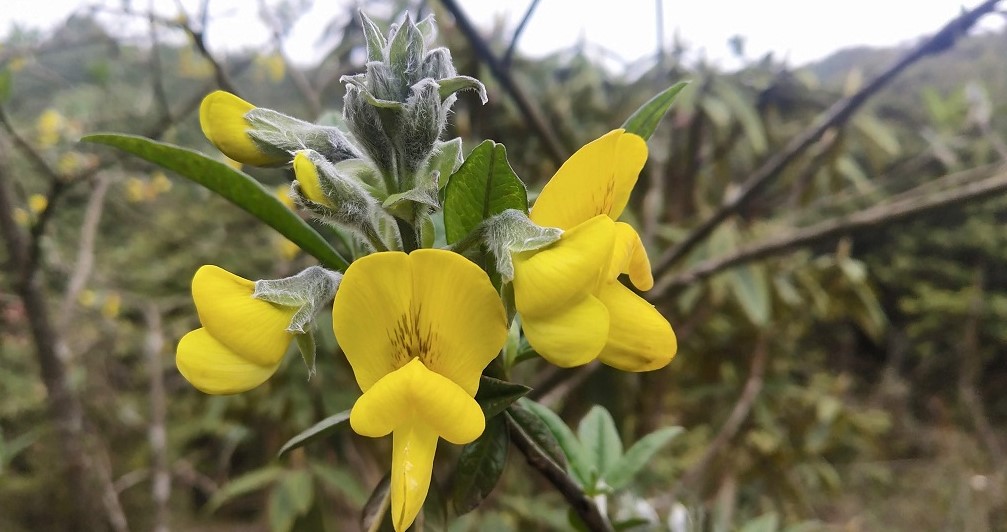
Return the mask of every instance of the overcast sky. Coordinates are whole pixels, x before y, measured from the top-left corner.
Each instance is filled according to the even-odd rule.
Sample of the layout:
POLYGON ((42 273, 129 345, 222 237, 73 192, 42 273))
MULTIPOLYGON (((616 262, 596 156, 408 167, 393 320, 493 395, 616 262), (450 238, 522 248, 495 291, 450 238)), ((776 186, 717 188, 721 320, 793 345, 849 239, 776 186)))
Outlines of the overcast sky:
MULTIPOLYGON (((583 39, 630 61, 652 54, 657 46, 656 4, 662 2, 666 44, 677 34, 696 52, 728 68, 733 65, 728 40, 735 35, 745 36, 747 56, 756 57, 771 51, 797 65, 819 59, 838 49, 856 45, 891 45, 908 42, 932 32, 963 9, 978 4, 981 0, 718 0, 625 0, 613 1, 541 0, 519 44, 522 51, 535 56, 571 46, 583 39)), ((13 23, 46 29, 85 5, 100 4, 114 9, 128 3, 141 10, 152 4, 159 13, 173 18, 178 12, 178 3, 193 13, 200 0, 4 0, 0 15, 0 34, 5 34, 13 23)), ((263 44, 269 37, 257 14, 258 2, 251 0, 210 0, 212 20, 208 35, 210 48, 219 53, 263 44)), ((285 46, 289 55, 309 64, 323 53, 317 44, 321 31, 336 13, 346 13, 340 5, 356 3, 351 0, 316 0, 312 9, 300 18, 285 46)), ((501 19, 509 30, 516 25, 532 0, 458 0, 479 26, 487 29, 501 19)), ((133 31, 144 32, 146 27, 138 20, 133 31)))

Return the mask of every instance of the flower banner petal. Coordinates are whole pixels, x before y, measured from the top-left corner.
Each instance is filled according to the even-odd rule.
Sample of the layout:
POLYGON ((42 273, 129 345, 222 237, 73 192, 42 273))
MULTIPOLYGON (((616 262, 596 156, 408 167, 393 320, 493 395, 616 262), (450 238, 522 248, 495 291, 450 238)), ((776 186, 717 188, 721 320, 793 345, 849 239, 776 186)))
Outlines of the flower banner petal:
POLYGON ((216 266, 206 265, 197 270, 192 282, 192 294, 201 323, 214 338, 235 353, 253 363, 263 366, 273 366, 281 360, 293 338, 286 330, 296 310, 291 307, 283 307, 253 298, 254 283, 216 266))
POLYGON ((631 192, 646 161, 648 153, 646 143, 641 137, 618 128, 585 145, 566 161, 545 186, 538 197, 530 214, 530 218, 539 225, 569 229, 599 214, 606 214, 614 220, 620 216, 628 201, 631 192))
POLYGON ((610 320, 607 343, 598 358, 604 363, 621 370, 637 372, 654 370, 664 367, 670 362, 677 352, 677 339, 668 321, 649 303, 618 282, 612 282, 603 284, 597 296, 608 309, 610 320))
POLYGON ((429 369, 452 380, 471 396, 475 395, 482 371, 498 354, 506 341, 507 333, 506 313, 498 295, 485 272, 469 260, 454 252, 432 249, 421 249, 409 254, 413 276, 413 290, 412 313, 416 317, 417 333, 429 339, 430 346, 426 351, 418 354, 429 369))
POLYGON ((413 284, 408 254, 400 252, 383 252, 369 255, 354 261, 346 271, 334 300, 332 320, 335 335, 353 369, 358 385, 365 392, 380 379, 408 362, 411 356, 404 344, 405 328, 411 325, 406 318, 410 316, 413 284))
POLYGON ((176 365, 180 373, 196 388, 206 393, 218 395, 239 393, 255 388, 267 380, 278 368, 280 361, 270 365, 258 365, 236 354, 214 338, 204 327, 187 333, 179 342, 176 354, 176 365))

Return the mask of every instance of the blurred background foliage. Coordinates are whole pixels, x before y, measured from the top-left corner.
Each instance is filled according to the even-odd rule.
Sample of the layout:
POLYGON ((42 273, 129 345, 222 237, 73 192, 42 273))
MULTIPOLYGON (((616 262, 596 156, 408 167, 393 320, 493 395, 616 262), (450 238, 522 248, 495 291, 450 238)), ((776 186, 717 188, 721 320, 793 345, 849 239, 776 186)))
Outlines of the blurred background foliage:
MULTIPOLYGON (((490 103, 463 95, 450 122, 469 150, 485 138, 505 143, 515 171, 536 190, 578 146, 617 126, 645 100, 678 80, 692 81, 650 141, 651 157, 632 199, 630 213, 657 266, 658 288, 649 295, 679 332, 680 353, 668 368, 648 374, 623 374, 598 366, 562 371, 535 360, 516 368, 535 398, 561 413, 573 425, 597 403, 610 410, 627 445, 660 426, 681 425, 686 431, 654 457, 636 481, 612 500, 608 511, 642 530, 1002 530, 1007 518, 1007 229, 1007 204, 1001 196, 948 204, 898 220, 885 217, 902 206, 951 194, 991 176, 1007 155, 1007 32, 967 36, 946 53, 919 61, 842 125, 830 128, 759 194, 680 261, 667 267, 658 259, 734 193, 746 177, 815 121, 834 101, 854 93, 905 51, 853 48, 799 69, 771 57, 747 58, 735 72, 691 59, 681 43, 619 73, 602 67, 581 44, 537 60, 516 55, 503 65, 548 131, 534 126, 441 4, 403 2, 363 8, 386 27, 402 9, 436 15, 459 70, 488 84, 490 103), (865 212, 879 214, 873 222, 796 243, 684 282, 668 281, 748 246, 865 212)), ((102 527, 143 530, 308 529, 322 520, 332 529, 354 529, 367 498, 386 470, 387 442, 362 439, 345 430, 277 461, 276 452, 288 438, 353 403, 358 390, 332 336, 320 338, 319 373, 306 383, 297 357, 289 357, 279 376, 253 392, 233 397, 208 397, 189 387, 173 367, 173 343, 197 322, 187 291, 195 268, 209 262, 254 279, 289 275, 313 262, 254 219, 197 186, 134 160, 75 142, 82 133, 106 130, 142 134, 215 154, 200 132, 194 111, 204 94, 229 82, 248 101, 306 119, 338 123, 342 92, 338 76, 362 69, 362 35, 350 11, 330 27, 331 52, 312 68, 296 68, 276 48, 210 59, 201 49, 199 18, 153 21, 150 39, 120 40, 84 12, 52 31, 14 30, 0 48, 4 121, 0 162, 13 220, 25 236, 38 227, 38 276, 68 388, 81 406, 94 492, 81 494, 59 473, 67 458, 31 333, 33 317, 17 291, 21 278, 9 246, 0 253, 0 530, 64 529, 81 498, 88 500, 102 527)), ((570 526, 562 500, 512 451, 505 478, 481 508, 453 522, 451 530, 563 530, 570 526)), ((299 2, 270 2, 264 10, 282 37, 299 2)), ((483 35, 497 58, 504 56, 514 30, 500 26, 483 35)), ((245 169, 284 195, 288 174, 245 169)), ((452 461, 444 459, 435 477, 447 480, 452 461)), ((427 528, 438 529, 436 512, 429 512, 427 528)), ((458 454, 442 445, 440 457, 458 454)))

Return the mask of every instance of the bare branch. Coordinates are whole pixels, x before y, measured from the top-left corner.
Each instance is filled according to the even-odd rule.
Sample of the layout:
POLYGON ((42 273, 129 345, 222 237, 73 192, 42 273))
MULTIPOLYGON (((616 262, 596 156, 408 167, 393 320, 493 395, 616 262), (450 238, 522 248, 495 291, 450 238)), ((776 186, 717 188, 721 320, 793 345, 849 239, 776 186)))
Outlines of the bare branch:
POLYGON ((674 290, 709 277, 731 267, 790 251, 805 246, 865 230, 875 231, 884 226, 942 209, 956 206, 1007 192, 1007 170, 977 182, 969 183, 944 191, 907 196, 898 201, 883 203, 855 213, 835 218, 746 246, 729 255, 705 261, 678 275, 668 274, 663 276, 647 295, 651 301, 661 300, 674 290))
POLYGON ((707 447, 701 457, 683 473, 676 485, 670 490, 671 498, 675 498, 683 489, 691 485, 701 478, 709 464, 726 445, 735 437, 750 413, 755 401, 763 386, 765 370, 768 358, 767 338, 760 336, 756 343, 752 356, 750 372, 740 395, 723 426, 707 447))
POLYGON ((513 34, 509 45, 501 61, 503 67, 509 70, 511 65, 516 48, 521 35, 529 22, 540 0, 533 0, 529 5, 526 11, 513 34))
POLYGON ((458 27, 468 40, 475 52, 489 68, 492 74, 514 101, 524 118, 542 140, 547 152, 557 165, 561 164, 567 159, 569 152, 563 148, 554 133, 507 70, 495 56, 485 41, 462 10, 454 0, 440 0, 446 9, 452 14, 458 27))
POLYGON ((589 530, 593 532, 612 532, 613 528, 608 520, 601 512, 597 505, 554 461, 540 451, 528 435, 507 415, 507 422, 511 441, 525 457, 529 465, 545 477, 561 494, 573 510, 581 519, 589 530))
POLYGON ((72 318, 75 307, 74 303, 88 281, 94 266, 96 237, 98 230, 106 196, 111 180, 104 174, 100 174, 95 181, 95 185, 85 209, 84 218, 81 226, 77 258, 61 303, 57 329, 61 331, 65 331, 72 318))
POLYGON ((853 95, 838 101, 810 127, 793 139, 780 151, 769 158, 742 183, 737 193, 728 199, 708 218, 695 228, 681 241, 666 251, 655 263, 654 270, 660 274, 679 261, 729 217, 740 210, 829 129, 843 124, 867 101, 908 67, 927 56, 937 54, 951 48, 983 16, 993 11, 1000 0, 987 0, 974 9, 964 12, 909 52, 853 95))

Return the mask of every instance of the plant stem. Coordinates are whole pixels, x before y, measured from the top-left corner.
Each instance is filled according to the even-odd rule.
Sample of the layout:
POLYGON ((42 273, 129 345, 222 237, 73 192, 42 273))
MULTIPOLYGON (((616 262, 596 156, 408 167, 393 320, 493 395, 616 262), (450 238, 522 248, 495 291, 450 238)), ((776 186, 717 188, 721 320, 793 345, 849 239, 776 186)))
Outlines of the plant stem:
POLYGON ((511 417, 507 414, 507 422, 511 441, 525 457, 529 465, 535 469, 547 479, 561 494, 573 510, 583 522, 587 529, 593 532, 613 532, 613 528, 607 517, 603 515, 597 505, 569 476, 562 468, 540 450, 531 439, 511 417))

